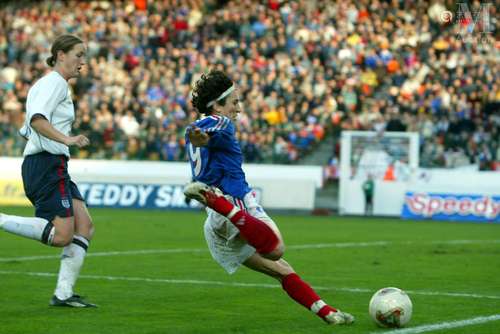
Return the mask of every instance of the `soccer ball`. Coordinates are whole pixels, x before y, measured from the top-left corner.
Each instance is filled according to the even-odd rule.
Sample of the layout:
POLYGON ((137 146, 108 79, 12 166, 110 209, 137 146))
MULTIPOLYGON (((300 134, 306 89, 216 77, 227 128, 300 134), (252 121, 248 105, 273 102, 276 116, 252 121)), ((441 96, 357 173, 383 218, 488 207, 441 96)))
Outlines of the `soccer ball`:
POLYGON ((369 313, 374 322, 381 327, 403 327, 410 321, 412 314, 412 303, 405 291, 394 287, 389 287, 378 290, 372 297, 369 304, 369 313))

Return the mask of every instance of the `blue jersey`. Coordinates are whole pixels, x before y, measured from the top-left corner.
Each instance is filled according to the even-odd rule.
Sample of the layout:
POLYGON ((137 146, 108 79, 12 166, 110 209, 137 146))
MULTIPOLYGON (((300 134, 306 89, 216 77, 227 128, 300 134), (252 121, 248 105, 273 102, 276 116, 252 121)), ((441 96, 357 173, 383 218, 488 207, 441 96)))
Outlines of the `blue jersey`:
POLYGON ((218 188, 224 193, 242 199, 250 190, 249 186, 245 179, 245 175, 242 169, 243 158, 240 146, 235 137, 235 128, 231 120, 226 117, 213 115, 197 121, 192 124, 211 136, 207 146, 198 147, 192 146, 186 131, 186 146, 190 161, 193 179, 218 188))

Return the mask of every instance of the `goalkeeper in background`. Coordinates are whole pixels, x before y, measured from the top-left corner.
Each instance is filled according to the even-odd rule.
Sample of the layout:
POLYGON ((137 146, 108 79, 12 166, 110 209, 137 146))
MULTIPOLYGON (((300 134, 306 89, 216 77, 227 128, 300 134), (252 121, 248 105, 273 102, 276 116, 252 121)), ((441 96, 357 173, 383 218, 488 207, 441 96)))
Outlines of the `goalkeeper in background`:
POLYGON ((365 200, 365 215, 372 215, 373 213, 373 203, 374 185, 373 174, 369 173, 366 180, 365 181, 362 186, 364 194, 365 200))

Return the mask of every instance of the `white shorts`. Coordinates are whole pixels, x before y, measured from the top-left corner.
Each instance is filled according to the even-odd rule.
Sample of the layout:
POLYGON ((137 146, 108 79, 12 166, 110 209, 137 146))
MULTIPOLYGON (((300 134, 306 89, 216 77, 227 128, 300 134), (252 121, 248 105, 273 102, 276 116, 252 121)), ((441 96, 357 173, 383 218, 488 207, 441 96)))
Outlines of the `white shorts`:
MULTIPOLYGON (((225 217, 207 207, 206 209, 208 216, 204 225, 204 231, 206 240, 212 256, 229 274, 233 274, 244 262, 256 252, 255 248, 251 246, 244 240, 240 237, 238 229, 225 217)), ((226 198, 241 209, 245 210, 251 215, 263 221, 270 226, 274 231, 279 231, 274 221, 269 217, 258 203, 254 192, 251 191, 245 195, 244 200, 236 199, 226 194, 226 198)))

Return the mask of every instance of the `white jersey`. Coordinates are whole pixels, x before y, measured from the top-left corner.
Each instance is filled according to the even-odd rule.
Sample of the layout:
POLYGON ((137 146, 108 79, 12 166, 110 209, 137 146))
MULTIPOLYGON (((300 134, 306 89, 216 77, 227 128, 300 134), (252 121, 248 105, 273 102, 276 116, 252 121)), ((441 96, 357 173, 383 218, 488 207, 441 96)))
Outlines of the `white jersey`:
POLYGON ((67 136, 70 134, 72 124, 75 118, 74 106, 67 81, 56 71, 52 71, 37 81, 30 89, 28 93, 26 105, 26 118, 24 126, 20 131, 21 135, 28 139, 23 155, 25 156, 35 154, 44 151, 54 154, 64 154, 69 158, 70 155, 68 146, 53 140, 49 139, 38 133, 30 126, 32 117, 36 114, 40 114, 44 116, 52 126, 60 132, 67 136))

